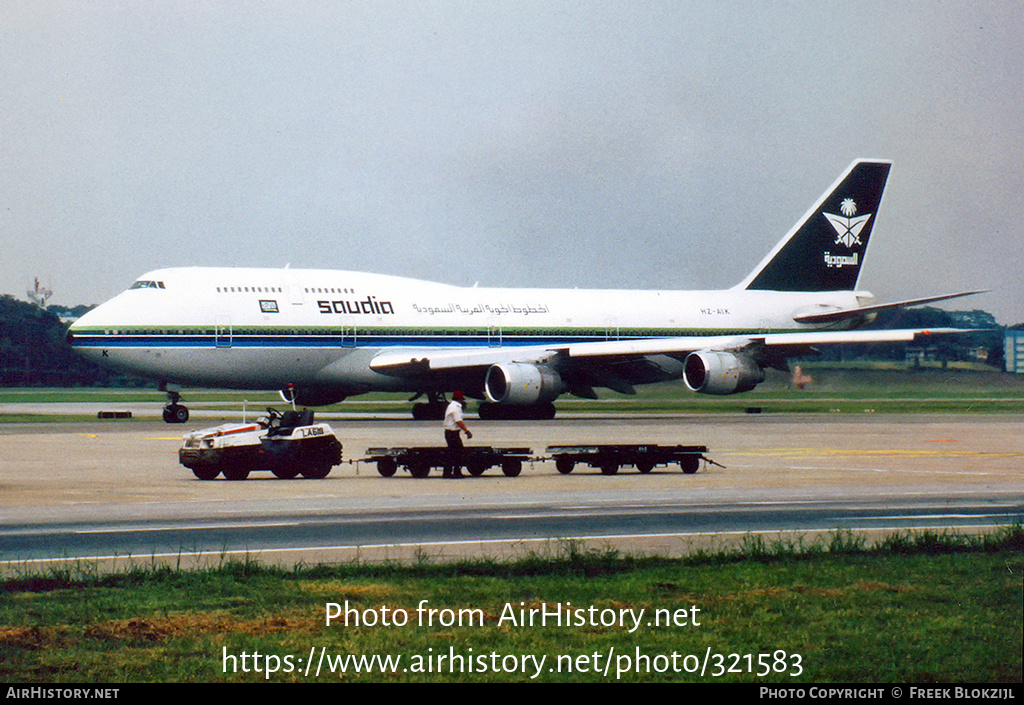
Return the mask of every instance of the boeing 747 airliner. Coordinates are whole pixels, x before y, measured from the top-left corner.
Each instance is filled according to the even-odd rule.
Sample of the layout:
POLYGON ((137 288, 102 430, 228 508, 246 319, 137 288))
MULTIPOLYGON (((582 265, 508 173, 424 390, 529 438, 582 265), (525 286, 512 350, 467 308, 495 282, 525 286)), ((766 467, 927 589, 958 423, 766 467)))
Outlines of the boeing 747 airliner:
POLYGON ((635 385, 681 379, 691 391, 708 394, 734 394, 752 389, 764 379, 766 366, 785 369, 787 358, 809 354, 816 345, 861 342, 910 341, 929 330, 852 330, 870 321, 878 311, 969 295, 965 292, 878 305, 870 294, 856 287, 891 165, 879 160, 856 160, 744 280, 730 289, 706 291, 506 289, 466 288, 393 276, 333 270, 176 268, 148 272, 122 293, 83 316, 69 328, 71 346, 91 359, 159 382, 168 395, 164 420, 181 423, 188 419, 188 409, 179 403, 181 385, 287 390, 288 398, 302 405, 325 405, 372 390, 428 394, 433 404, 419 405, 418 412, 429 414, 451 390, 459 389, 481 401, 480 416, 552 417, 554 400, 563 393, 596 399, 595 387, 631 394, 635 385))

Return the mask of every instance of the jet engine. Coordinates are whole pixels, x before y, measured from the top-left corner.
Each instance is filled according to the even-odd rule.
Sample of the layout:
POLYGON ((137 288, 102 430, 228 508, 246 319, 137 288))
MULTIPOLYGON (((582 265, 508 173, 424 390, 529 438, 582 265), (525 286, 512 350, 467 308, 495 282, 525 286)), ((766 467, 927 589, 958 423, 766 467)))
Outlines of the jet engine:
POLYGON ((556 370, 548 366, 524 363, 493 364, 486 373, 484 387, 486 397, 492 402, 513 405, 533 405, 552 401, 568 389, 556 370))
POLYGON ((683 379, 687 387, 692 391, 705 394, 724 395, 749 391, 765 379, 764 371, 754 360, 747 356, 721 351, 701 350, 687 355, 684 365, 683 379))
POLYGON ((324 406, 337 403, 345 399, 347 395, 339 390, 330 388, 302 387, 294 387, 290 385, 286 388, 279 390, 280 398, 287 403, 294 403, 300 406, 324 406))

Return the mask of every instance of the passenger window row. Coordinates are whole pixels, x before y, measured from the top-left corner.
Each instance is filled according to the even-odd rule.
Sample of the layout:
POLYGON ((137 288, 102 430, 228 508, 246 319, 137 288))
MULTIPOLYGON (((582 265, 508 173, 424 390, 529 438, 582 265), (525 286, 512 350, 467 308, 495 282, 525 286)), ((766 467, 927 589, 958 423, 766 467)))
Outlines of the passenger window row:
POLYGON ((229 287, 225 286, 216 288, 218 293, 282 293, 283 289, 279 287, 265 287, 233 286, 229 287))

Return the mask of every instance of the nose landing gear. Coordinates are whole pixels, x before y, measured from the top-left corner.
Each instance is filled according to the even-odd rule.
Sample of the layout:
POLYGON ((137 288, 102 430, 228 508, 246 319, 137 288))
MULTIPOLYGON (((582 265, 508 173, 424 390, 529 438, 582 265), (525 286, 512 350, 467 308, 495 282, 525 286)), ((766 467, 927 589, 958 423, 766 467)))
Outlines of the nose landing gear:
POLYGON ((188 421, 189 417, 189 412, 186 406, 179 404, 180 398, 180 393, 173 391, 167 391, 168 401, 167 405, 163 408, 163 419, 166 423, 173 424, 182 424, 188 421))

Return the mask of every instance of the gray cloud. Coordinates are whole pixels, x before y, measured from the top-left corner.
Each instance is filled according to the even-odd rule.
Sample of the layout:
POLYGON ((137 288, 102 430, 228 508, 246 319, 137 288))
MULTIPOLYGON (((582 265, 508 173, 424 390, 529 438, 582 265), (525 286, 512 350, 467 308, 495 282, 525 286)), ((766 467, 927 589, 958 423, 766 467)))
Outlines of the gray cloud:
POLYGON ((4 3, 0 8, 0 124, 6 154, 0 173, 0 290, 19 295, 35 275, 50 283, 63 304, 108 299, 149 268, 187 264, 350 268, 481 285, 709 288, 730 286, 741 279, 854 157, 881 157, 896 162, 861 283, 883 300, 987 286, 997 291, 956 305, 988 308, 1005 324, 1024 320, 1024 290, 1017 281, 1024 258, 1017 244, 1024 150, 1021 136, 1024 12, 1017 3, 757 3, 328 2, 4 3))

